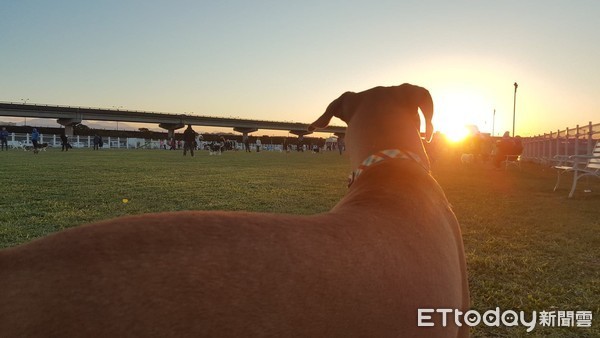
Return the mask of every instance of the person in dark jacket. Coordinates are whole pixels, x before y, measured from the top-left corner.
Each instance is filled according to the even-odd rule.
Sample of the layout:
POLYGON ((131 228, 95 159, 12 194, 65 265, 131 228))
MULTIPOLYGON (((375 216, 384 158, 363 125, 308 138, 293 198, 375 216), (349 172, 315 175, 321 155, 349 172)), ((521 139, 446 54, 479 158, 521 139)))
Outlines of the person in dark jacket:
POLYGON ((95 134, 93 140, 93 150, 98 150, 99 148, 100 141, 101 139, 99 135, 95 134))
POLYGON ((60 136, 62 146, 62 150, 60 151, 68 151, 69 147, 70 147, 68 143, 68 138, 65 133, 64 131, 63 131, 60 136))
POLYGON ((189 150, 192 157, 194 156, 195 141, 196 135, 195 131, 192 128, 191 124, 189 124, 183 134, 184 146, 184 150, 183 155, 186 156, 187 150, 189 150))
POLYGON ((2 151, 3 151, 5 147, 7 151, 8 149, 8 145, 7 143, 9 134, 5 127, 4 126, 0 132, 0 143, 2 151))
POLYGON ((493 163, 496 168, 500 168, 501 163, 507 160, 507 156, 519 156, 523 152, 523 148, 520 136, 518 136, 514 139, 510 137, 510 132, 506 131, 503 136, 501 140, 497 143, 496 150, 496 155, 493 163))
POLYGON ((38 143, 40 138, 40 135, 37 129, 35 128, 33 128, 31 136, 31 142, 32 140, 34 154, 37 154, 39 145, 38 143))

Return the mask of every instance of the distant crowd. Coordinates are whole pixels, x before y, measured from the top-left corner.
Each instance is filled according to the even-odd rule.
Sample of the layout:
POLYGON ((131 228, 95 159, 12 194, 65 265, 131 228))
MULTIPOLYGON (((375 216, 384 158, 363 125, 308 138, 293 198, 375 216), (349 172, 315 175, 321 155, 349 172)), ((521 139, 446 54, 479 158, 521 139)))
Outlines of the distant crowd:
MULTIPOLYGON (((193 130, 192 126, 188 125, 183 134, 177 137, 173 136, 169 138, 157 140, 159 149, 168 150, 183 150, 184 157, 189 153, 193 157, 195 151, 206 150, 213 154, 220 154, 226 151, 244 150, 246 152, 258 152, 262 150, 290 152, 294 151, 319 153, 325 151, 339 151, 340 156, 345 149, 343 138, 333 139, 336 141, 317 139, 306 139, 302 136, 295 138, 284 137, 281 143, 275 145, 271 142, 262 144, 261 138, 255 137, 252 143, 248 134, 244 134, 241 144, 238 140, 227 139, 221 135, 215 140, 213 135, 206 142, 201 134, 193 130)), ((9 142, 9 133, 4 126, 0 132, 0 142, 3 151, 9 149, 9 145, 13 148, 21 148, 25 150, 33 150, 34 154, 51 146, 50 144, 40 142, 40 133, 37 128, 33 128, 26 141, 15 141, 9 142)), ((97 133, 88 137, 87 146, 95 150, 99 150, 105 146, 105 142, 102 136, 97 133)), ((74 147, 62 128, 60 136, 61 151, 68 151, 74 147)), ((134 147, 156 148, 156 142, 152 147, 147 145, 142 147, 138 142, 134 147)), ((76 142, 76 148, 87 147, 80 142, 76 142)), ((109 148, 114 146, 114 137, 109 148)), ((56 147, 56 142, 51 145, 56 147)), ((127 143, 127 148, 131 144, 127 143)))
POLYGON ((426 144, 427 151, 431 161, 434 162, 439 160, 444 157, 450 156, 456 160, 460 159, 462 162, 475 163, 491 163, 495 168, 500 168, 502 162, 509 160, 516 160, 523 152, 523 146, 521 136, 511 137, 507 130, 500 139, 494 138, 487 134, 483 134, 478 132, 470 134, 467 138, 458 143, 454 143, 444 138, 443 134, 436 133, 433 138, 430 144, 426 144))

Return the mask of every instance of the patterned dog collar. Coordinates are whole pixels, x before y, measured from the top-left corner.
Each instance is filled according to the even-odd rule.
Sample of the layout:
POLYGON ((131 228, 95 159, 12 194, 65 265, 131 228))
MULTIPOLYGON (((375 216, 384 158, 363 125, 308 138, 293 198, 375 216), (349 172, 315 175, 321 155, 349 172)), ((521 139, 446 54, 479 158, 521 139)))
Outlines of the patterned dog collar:
POLYGON ((413 153, 408 151, 404 151, 397 149, 390 149, 386 150, 380 151, 366 158, 357 169, 356 169, 349 175, 348 180, 348 187, 350 187, 367 168, 375 164, 385 160, 392 159, 399 159, 412 160, 416 162, 420 165, 427 171, 430 171, 427 167, 423 162, 417 155, 413 153))

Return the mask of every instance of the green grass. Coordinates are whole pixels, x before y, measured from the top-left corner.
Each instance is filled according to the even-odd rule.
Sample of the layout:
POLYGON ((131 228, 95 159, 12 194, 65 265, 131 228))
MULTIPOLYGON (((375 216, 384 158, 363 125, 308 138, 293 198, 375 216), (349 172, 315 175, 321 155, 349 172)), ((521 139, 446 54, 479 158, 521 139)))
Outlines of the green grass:
MULTIPOLYGON (((316 155, 308 153, 259 153, 230 152, 220 156, 210 156, 203 151, 194 158, 180 156, 182 152, 151 150, 103 150, 95 152, 85 149, 63 153, 54 149, 36 155, 20 151, 0 152, 0 247, 14 246, 62 229, 90 222, 124 215, 177 210, 241 210, 301 214, 313 214, 329 210, 345 193, 346 176, 350 168, 347 159, 335 153, 316 155)), ((600 245, 600 179, 580 182, 575 198, 567 199, 571 179, 565 177, 560 191, 554 192, 555 171, 535 165, 525 165, 522 170, 497 171, 484 164, 465 166, 453 161, 445 160, 434 165, 433 174, 444 189, 462 227, 468 266, 473 308, 482 312, 496 308, 526 311, 528 317, 533 310, 591 310, 595 316, 592 329, 577 328, 567 329, 537 327, 532 333, 526 335, 524 327, 506 328, 488 328, 481 325, 471 330, 473 336, 513 337, 517 336, 556 337, 600 337, 600 245), (585 187, 593 189, 593 193, 582 193, 585 187)))

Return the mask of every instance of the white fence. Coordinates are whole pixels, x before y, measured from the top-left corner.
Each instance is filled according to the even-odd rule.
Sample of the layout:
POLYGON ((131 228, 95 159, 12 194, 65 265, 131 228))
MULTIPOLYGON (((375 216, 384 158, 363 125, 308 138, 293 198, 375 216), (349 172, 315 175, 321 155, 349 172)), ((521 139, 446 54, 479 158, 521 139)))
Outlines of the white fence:
MULTIPOLYGON (((105 137, 103 140, 103 149, 169 149, 170 145, 166 139, 123 138, 117 137, 105 137)), ((25 134, 21 133, 10 133, 8 137, 8 145, 12 148, 23 148, 26 146, 32 146, 31 137, 29 133, 25 134)), ((83 136, 75 135, 68 138, 69 144, 74 148, 93 148, 94 136, 83 136)), ((47 143, 49 147, 61 147, 61 143, 60 135, 52 134, 40 134, 40 138, 39 143, 47 143)), ((283 151, 283 144, 277 144, 263 143, 260 150, 273 151, 283 151)), ((237 142, 233 142, 234 149, 240 150, 244 150, 244 143, 237 142)), ((212 143, 210 142, 202 141, 199 148, 203 149, 205 145, 212 143)), ((251 142, 250 147, 254 152, 257 146, 251 142)), ((306 144, 303 150, 309 150, 306 144)), ((294 144, 293 150, 296 149, 294 144)))
MULTIPOLYGON (((103 138, 103 148, 132 149, 142 148, 153 149, 160 149, 161 143, 161 140, 134 138, 106 137, 108 138, 103 138)), ((31 137, 29 133, 25 134, 17 133, 10 133, 8 137, 8 146, 14 148, 21 148, 25 146, 32 146, 31 137)), ((74 148, 92 148, 94 136, 82 136, 77 135, 69 137, 68 142, 74 148)), ((54 134, 50 135, 46 134, 40 134, 40 138, 39 143, 46 143, 51 147, 61 147, 62 142, 59 135, 54 134)), ((166 144, 166 140, 162 140, 162 142, 166 144)))
POLYGON ((574 155, 591 155, 594 144, 600 140, 600 124, 593 124, 590 121, 587 125, 583 126, 578 125, 574 128, 567 128, 564 130, 553 131, 532 137, 524 138, 523 141, 524 150, 522 156, 524 160, 532 161, 540 163, 548 163, 557 159, 564 159, 574 155))

